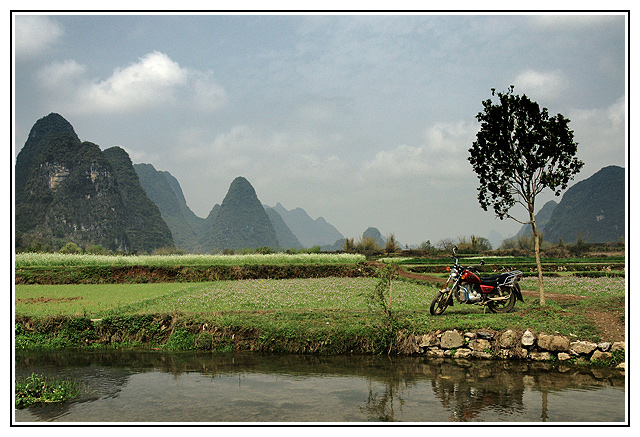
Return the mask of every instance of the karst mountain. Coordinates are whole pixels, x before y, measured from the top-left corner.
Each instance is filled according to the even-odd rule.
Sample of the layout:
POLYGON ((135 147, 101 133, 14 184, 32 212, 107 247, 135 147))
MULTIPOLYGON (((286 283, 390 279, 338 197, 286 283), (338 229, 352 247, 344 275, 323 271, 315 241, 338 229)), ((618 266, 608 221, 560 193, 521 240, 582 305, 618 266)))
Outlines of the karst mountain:
POLYGON ((16 248, 58 248, 65 243, 72 242, 83 248, 99 245, 108 250, 131 252, 150 252, 159 247, 173 247, 170 229, 162 219, 158 208, 146 195, 139 183, 131 162, 125 151, 120 148, 113 148, 102 151, 98 145, 80 140, 71 125, 58 114, 52 113, 36 122, 32 129, 24 146, 17 157, 15 169, 15 226, 16 248))
MULTIPOLYGON (((543 232, 544 240, 554 244, 562 241, 567 244, 574 243, 579 239, 588 243, 607 243, 624 241, 625 237, 626 209, 625 192, 625 169, 618 166, 606 166, 588 178, 577 183, 565 191, 559 204, 552 200, 546 203, 535 216, 538 229, 543 232)), ((530 225, 524 225, 517 235, 531 235, 531 229, 530 225)))
MULTIPOLYGON (((67 243, 72 242, 84 249, 99 246, 107 250, 131 253, 151 253, 159 249, 181 250, 196 253, 207 253, 231 250, 266 248, 285 250, 319 247, 323 250, 340 250, 344 236, 321 216, 313 220, 302 208, 287 209, 279 202, 273 207, 261 204, 257 192, 246 177, 234 178, 221 204, 212 199, 213 207, 206 218, 197 217, 188 206, 178 180, 168 172, 158 170, 151 164, 133 164, 127 152, 121 147, 111 147, 103 150, 97 145, 79 138, 72 125, 59 114, 52 113, 36 121, 16 159, 14 171, 15 231, 15 246, 17 250, 58 250, 67 243)), ((617 166, 609 166, 567 189, 559 203, 549 202, 536 215, 545 240, 554 243, 561 239, 567 244, 581 239, 587 242, 616 242, 625 238, 626 207, 625 169, 617 166)), ((520 232, 530 232, 525 226, 520 232)), ((374 238, 381 238, 378 231, 374 238)))

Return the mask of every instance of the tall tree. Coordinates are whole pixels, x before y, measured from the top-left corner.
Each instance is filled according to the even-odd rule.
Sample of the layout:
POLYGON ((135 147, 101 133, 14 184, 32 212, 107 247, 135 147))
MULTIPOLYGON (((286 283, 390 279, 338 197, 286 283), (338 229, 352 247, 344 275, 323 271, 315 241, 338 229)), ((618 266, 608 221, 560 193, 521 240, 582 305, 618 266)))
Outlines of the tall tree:
POLYGON ((470 150, 470 155, 468 159, 479 179, 478 199, 485 212, 490 205, 499 219, 509 218, 524 224, 531 224, 534 243, 539 283, 540 305, 545 306, 544 288, 540 257, 540 237, 534 216, 536 196, 548 187, 557 197, 584 165, 576 156, 578 144, 573 140, 573 132, 568 125, 570 121, 561 114, 550 117, 546 108, 540 109, 539 105, 524 95, 516 95, 512 84, 506 92, 497 92, 492 88, 492 96, 499 98, 495 104, 490 98, 483 102, 484 109, 475 116, 482 125, 470 150), (517 203, 522 205, 528 213, 528 220, 520 220, 510 214, 510 210, 517 203))

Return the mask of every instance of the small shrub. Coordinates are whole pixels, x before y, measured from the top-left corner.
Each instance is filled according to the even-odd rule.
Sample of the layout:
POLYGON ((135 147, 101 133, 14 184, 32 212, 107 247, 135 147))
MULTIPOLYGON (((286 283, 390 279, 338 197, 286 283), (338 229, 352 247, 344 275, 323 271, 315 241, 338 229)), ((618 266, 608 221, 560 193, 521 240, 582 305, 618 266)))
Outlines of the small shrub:
POLYGON ((61 250, 60 248, 60 253, 67 254, 80 254, 84 251, 81 248, 74 243, 72 242, 68 242, 61 250))
POLYGON ((353 252, 357 249, 356 248, 354 241, 354 238, 345 238, 344 242, 343 243, 343 248, 344 252, 353 252))
POLYGON ((378 251, 381 249, 380 248, 377 243, 375 238, 371 237, 364 237, 357 243, 356 244, 356 250, 359 251, 378 251))
POLYGON ((385 250, 387 253, 391 253, 397 251, 399 247, 399 243, 397 242, 395 238, 395 234, 391 233, 387 239, 386 238, 385 250))
POLYGON ((196 343, 196 337, 187 331, 183 329, 175 329, 172 333, 167 342, 164 346, 164 349, 171 351, 176 351, 189 350, 193 348, 196 343))

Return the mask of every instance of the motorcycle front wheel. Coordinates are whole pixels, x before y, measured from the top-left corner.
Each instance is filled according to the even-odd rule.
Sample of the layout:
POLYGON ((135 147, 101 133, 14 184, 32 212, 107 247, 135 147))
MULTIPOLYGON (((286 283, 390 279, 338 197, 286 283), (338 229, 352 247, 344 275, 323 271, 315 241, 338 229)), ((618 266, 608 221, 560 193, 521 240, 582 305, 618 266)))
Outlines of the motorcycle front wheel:
POLYGON ((500 297, 505 299, 496 301, 491 301, 488 305, 490 311, 494 313, 507 313, 513 310, 516 302, 516 295, 512 287, 509 287, 504 289, 498 288, 497 291, 491 294, 491 297, 500 297))
POLYGON ((451 298, 449 290, 444 290, 444 293, 441 289, 435 296, 431 303, 430 310, 431 315, 441 315, 446 309, 449 305, 451 298))

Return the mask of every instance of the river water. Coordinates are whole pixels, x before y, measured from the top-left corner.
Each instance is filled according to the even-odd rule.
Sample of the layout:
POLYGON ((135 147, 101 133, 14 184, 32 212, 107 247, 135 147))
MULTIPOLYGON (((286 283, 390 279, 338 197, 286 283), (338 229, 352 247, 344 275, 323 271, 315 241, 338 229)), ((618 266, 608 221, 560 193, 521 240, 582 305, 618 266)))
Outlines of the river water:
POLYGON ((187 424, 219 423, 346 424, 378 422, 407 422, 424 424, 449 422, 536 423, 582 423, 623 424, 627 422, 625 380, 617 371, 521 362, 436 360, 419 357, 272 355, 253 353, 234 354, 135 352, 128 351, 86 352, 57 351, 53 352, 15 352, 15 375, 17 379, 35 373, 73 378, 82 382, 83 392, 80 398, 60 404, 49 404, 14 410, 13 422, 17 425, 33 422, 58 422, 86 424, 130 424, 134 423, 187 424))

